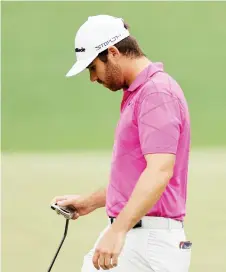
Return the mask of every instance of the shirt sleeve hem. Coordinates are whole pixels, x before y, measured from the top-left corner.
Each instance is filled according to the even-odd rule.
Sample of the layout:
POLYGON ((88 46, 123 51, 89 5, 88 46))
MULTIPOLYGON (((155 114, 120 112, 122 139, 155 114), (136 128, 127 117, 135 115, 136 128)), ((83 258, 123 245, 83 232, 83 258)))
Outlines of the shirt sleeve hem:
POLYGON ((142 149, 142 153, 143 155, 154 154, 172 154, 176 155, 176 150, 172 148, 153 148, 151 149, 142 149))

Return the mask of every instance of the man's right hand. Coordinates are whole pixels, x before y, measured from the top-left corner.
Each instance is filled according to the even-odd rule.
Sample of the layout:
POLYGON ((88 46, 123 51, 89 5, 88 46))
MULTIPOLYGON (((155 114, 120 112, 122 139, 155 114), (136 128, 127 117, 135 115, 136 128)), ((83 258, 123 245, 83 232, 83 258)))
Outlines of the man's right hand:
POLYGON ((88 214, 95 210, 96 208, 90 200, 89 197, 86 197, 78 195, 66 195, 62 196, 58 196, 53 199, 51 203, 52 204, 56 204, 63 207, 69 207, 75 210, 74 214, 72 219, 75 220, 79 218, 81 216, 87 215, 88 214))

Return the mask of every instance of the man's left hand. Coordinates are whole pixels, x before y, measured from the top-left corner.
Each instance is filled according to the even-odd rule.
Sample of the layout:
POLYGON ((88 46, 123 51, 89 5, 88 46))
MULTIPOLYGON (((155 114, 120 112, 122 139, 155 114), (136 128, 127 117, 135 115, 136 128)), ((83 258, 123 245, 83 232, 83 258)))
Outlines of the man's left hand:
POLYGON ((118 258, 121 252, 124 245, 126 236, 126 232, 119 232, 114 230, 111 226, 106 232, 97 245, 93 258, 93 263, 96 269, 98 270, 101 268, 105 270, 111 269, 117 266, 118 264, 118 258))

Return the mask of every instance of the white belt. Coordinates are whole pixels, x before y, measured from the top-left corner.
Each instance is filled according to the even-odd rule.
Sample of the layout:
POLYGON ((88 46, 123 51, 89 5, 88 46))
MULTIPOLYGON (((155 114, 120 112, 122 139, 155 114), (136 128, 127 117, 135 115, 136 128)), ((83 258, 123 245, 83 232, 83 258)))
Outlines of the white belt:
POLYGON ((182 229, 184 226, 183 222, 169 218, 159 217, 157 217, 146 216, 142 218, 142 227, 144 228, 161 229, 182 229))
MULTIPOLYGON (((182 221, 178 221, 173 219, 161 217, 145 216, 140 220, 142 221, 141 226, 141 228, 158 229, 181 229, 184 227, 184 223, 182 221)), ((110 218, 109 220, 109 224, 111 224, 110 218)))

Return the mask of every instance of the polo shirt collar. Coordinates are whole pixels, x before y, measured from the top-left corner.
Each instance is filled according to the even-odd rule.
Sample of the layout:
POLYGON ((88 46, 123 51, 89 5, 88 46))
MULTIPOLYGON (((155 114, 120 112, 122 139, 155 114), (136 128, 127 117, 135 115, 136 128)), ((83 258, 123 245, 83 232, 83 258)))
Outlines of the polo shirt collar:
POLYGON ((157 72, 162 72, 163 70, 163 64, 159 62, 155 63, 150 62, 150 63, 144 70, 140 72, 136 78, 129 87, 128 89, 124 89, 124 91, 126 91, 133 92, 134 91, 144 83, 147 79, 151 77, 157 72))

